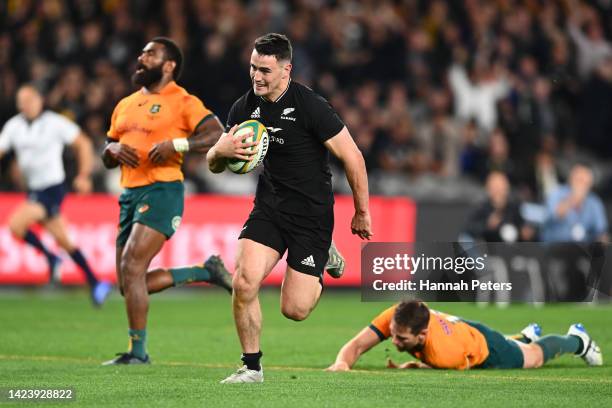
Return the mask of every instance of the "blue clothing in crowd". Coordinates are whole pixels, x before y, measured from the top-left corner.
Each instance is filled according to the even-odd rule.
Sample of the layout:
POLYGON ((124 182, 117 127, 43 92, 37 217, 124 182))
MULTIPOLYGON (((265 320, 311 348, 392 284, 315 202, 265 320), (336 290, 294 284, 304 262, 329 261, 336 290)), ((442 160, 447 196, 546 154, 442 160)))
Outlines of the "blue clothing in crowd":
POLYGON ((576 208, 571 208, 563 218, 557 216, 556 211, 559 204, 570 196, 571 190, 569 186, 563 186, 550 194, 547 200, 546 205, 548 212, 548 218, 541 231, 541 240, 547 242, 592 242, 598 240, 600 236, 608 232, 608 224, 604 207, 600 198, 593 193, 589 193, 580 207, 576 208))

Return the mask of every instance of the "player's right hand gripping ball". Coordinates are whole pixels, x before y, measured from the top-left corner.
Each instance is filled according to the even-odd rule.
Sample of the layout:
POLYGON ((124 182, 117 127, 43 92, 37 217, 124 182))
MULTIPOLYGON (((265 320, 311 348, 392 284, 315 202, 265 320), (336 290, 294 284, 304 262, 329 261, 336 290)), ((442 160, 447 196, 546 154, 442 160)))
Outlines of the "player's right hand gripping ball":
POLYGON ((253 157, 251 161, 247 161, 238 159, 228 159, 227 168, 233 172, 239 174, 247 173, 253 170, 263 162, 269 146, 269 137, 265 126, 257 120, 249 120, 240 124, 234 133, 234 137, 242 138, 243 143, 253 142, 259 140, 259 145, 248 148, 249 150, 258 149, 257 153, 253 157), (246 135, 252 130, 252 134, 250 137, 246 135))

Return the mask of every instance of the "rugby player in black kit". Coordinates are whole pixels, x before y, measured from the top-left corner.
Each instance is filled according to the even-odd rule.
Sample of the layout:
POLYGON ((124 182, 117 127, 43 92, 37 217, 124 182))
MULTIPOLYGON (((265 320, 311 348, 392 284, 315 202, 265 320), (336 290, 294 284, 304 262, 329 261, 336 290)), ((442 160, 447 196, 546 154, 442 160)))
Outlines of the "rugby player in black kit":
POLYGON ((251 89, 233 104, 227 120, 227 134, 223 135, 206 156, 212 172, 223 172, 228 158, 248 159, 251 154, 240 140, 235 140, 233 136, 238 124, 248 119, 257 119, 266 126, 270 137, 269 149, 264 161, 264 169, 258 183, 254 207, 239 237, 238 253, 233 282, 233 313, 242 349, 244 366, 221 383, 264 382, 261 364, 260 336, 262 316, 258 298, 258 293, 261 283, 286 251, 288 264, 281 290, 281 311, 287 318, 298 321, 304 320, 316 305, 322 290, 322 276, 331 243, 334 224, 333 207, 334 202, 329 165, 329 151, 343 163, 353 193, 355 210, 351 223, 351 231, 363 239, 369 239, 372 235, 368 201, 368 181, 363 157, 342 121, 327 101, 307 87, 290 79, 292 48, 288 38, 280 34, 270 33, 256 39, 250 62, 251 89))

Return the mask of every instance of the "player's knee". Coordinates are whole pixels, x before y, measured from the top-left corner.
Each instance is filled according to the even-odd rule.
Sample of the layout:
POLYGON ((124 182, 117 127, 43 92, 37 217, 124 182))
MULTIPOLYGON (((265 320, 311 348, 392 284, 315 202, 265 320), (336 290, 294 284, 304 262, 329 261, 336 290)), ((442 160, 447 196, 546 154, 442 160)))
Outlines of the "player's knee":
POLYGON ((312 309, 306 307, 294 304, 281 304, 281 310, 282 314, 287 318, 291 320, 298 321, 302 321, 306 319, 309 315, 312 309))
POLYGON ((237 268, 237 273, 234 274, 232 284, 235 295, 240 299, 248 299, 252 298, 256 296, 259 289, 260 283, 256 280, 250 277, 256 275, 253 273, 249 273, 249 271, 242 268, 237 268))
POLYGON ((254 298, 257 294, 259 287, 259 285, 240 276, 235 276, 232 283, 234 293, 237 298, 242 300, 246 300, 254 298))
POLYGON ((131 263, 127 256, 123 258, 120 263, 120 268, 122 276, 126 276, 132 268, 132 261, 131 263))
POLYGON ((142 272, 140 266, 140 262, 133 256, 128 253, 124 255, 124 256, 120 263, 121 273, 123 277, 123 282, 125 286, 129 286, 134 280, 142 278, 142 272))
POLYGON ((524 367, 527 368, 540 368, 544 363, 544 354, 542 348, 537 344, 530 344, 524 353, 525 362, 524 367))
POLYGON ((13 218, 9 220, 9 229, 14 236, 18 238, 22 238, 25 236, 26 228, 18 221, 13 218))
POLYGON ((538 368, 544 365, 544 354, 542 348, 537 344, 533 344, 533 359, 534 357, 533 364, 534 368, 538 368))

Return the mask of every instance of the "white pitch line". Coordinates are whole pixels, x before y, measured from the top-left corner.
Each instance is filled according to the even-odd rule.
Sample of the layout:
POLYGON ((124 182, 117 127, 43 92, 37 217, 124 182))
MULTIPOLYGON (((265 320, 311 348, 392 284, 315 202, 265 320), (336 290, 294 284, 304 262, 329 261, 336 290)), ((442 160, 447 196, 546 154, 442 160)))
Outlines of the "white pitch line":
MULTIPOLYGON (((456 373, 452 378, 466 378, 481 380, 496 380, 556 382, 572 382, 606 384, 612 384, 612 380, 603 379, 567 377, 540 377, 517 375, 518 376, 498 375, 482 375, 469 373, 458 373, 451 371, 439 371, 440 375, 447 378, 451 377, 451 373, 456 373)), ((14 355, 0 355, 0 361, 4 360, 9 361, 34 361, 45 362, 50 361, 67 362, 98 365, 101 362, 92 358, 83 358, 56 356, 36 356, 14 355)), ((238 366, 233 364, 205 363, 170 361, 158 363, 154 363, 154 366, 191 367, 197 367, 214 369, 223 368, 232 369, 238 366)), ((324 372, 323 368, 304 367, 294 366, 271 366, 267 365, 265 370, 284 371, 307 372, 324 372)), ((347 373, 328 373, 332 375, 352 374, 397 375, 398 370, 374 370, 354 369, 347 373)), ((413 373, 418 370, 406 370, 413 373)))

